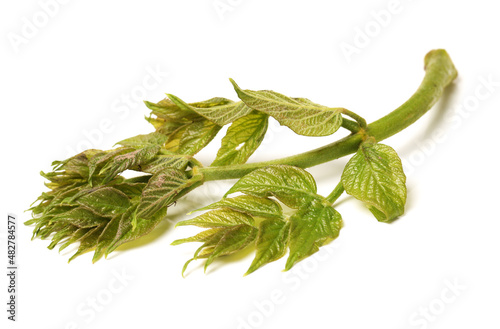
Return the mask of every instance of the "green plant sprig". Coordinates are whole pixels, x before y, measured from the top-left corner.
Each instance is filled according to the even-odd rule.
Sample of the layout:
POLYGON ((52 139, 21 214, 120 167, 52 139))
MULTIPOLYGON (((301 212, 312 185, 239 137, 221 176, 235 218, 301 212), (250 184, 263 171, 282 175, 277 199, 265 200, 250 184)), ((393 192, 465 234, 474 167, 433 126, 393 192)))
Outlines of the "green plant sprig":
POLYGON ((285 270, 319 250, 321 246, 336 239, 344 222, 332 205, 345 192, 363 202, 380 222, 390 222, 403 214, 407 195, 403 167, 395 150, 379 142, 409 126, 430 109, 442 95, 444 88, 454 80, 457 73, 446 51, 439 49, 428 53, 425 58, 425 77, 415 94, 397 109, 369 125, 361 116, 346 109, 323 106, 304 98, 292 98, 269 90, 255 91, 242 89, 231 79, 240 101, 236 102, 219 97, 196 103, 187 103, 173 95, 157 103, 145 102, 152 114, 146 118, 155 128, 155 132, 130 138, 117 143, 120 147, 105 151, 91 149, 63 161, 54 161, 52 172, 40 174, 48 180, 49 191, 42 194, 31 208, 33 218, 25 223, 34 226, 33 238, 52 239, 49 250, 60 244, 60 250, 76 242, 80 247, 69 260, 94 249, 94 262, 107 255, 123 244, 150 233, 165 217, 168 207, 206 181, 229 179, 239 179, 220 201, 199 209, 205 212, 195 218, 179 222, 177 226, 193 225, 206 229, 195 236, 174 241, 174 245, 189 242, 201 242, 201 246, 183 268, 183 273, 191 261, 205 258, 205 270, 216 258, 253 247, 257 253, 246 274, 288 254, 285 270), (342 127, 352 133, 335 142, 313 150, 285 158, 253 163, 245 163, 260 145, 267 131, 270 116, 299 135, 310 136, 329 136, 342 127), (318 194, 314 178, 304 169, 342 157, 355 152, 345 167, 338 184, 326 198, 318 194), (206 167, 193 157, 210 142, 224 125, 229 125, 214 162, 206 167), (120 174, 128 169, 140 172, 141 176, 125 180, 120 174), (283 207, 291 209, 290 214, 283 212, 283 207))

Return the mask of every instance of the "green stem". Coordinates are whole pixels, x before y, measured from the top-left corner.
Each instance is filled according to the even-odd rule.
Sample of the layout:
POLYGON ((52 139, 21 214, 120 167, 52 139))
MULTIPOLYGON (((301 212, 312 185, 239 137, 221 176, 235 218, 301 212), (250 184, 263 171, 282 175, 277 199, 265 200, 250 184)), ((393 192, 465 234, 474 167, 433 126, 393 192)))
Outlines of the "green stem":
POLYGON ((196 166, 200 168, 204 167, 202 163, 194 158, 195 157, 190 157, 189 160, 191 164, 191 166, 196 166))
POLYGON ((356 133, 360 131, 361 129, 360 125, 356 122, 345 118, 342 118, 342 127, 352 132, 352 133, 356 133))
MULTIPOLYGON (((397 109, 367 126, 366 132, 378 141, 385 139, 399 132, 412 124, 429 110, 438 100, 442 94, 445 87, 451 83, 457 76, 456 70, 449 56, 445 50, 440 49, 430 51, 424 59, 426 73, 422 83, 414 94, 403 104, 397 109)), ((339 158, 355 152, 363 139, 364 130, 360 130, 358 133, 352 134, 342 139, 322 147, 300 154, 275 160, 237 165, 200 168, 200 172, 204 174, 206 181, 239 178, 256 169, 271 165, 284 164, 307 168, 339 158)))
POLYGON ((333 205, 337 199, 341 196, 344 191, 344 188, 342 182, 339 182, 332 192, 326 197, 326 200, 332 204, 333 205))
POLYGON ((358 123, 360 128, 365 129, 367 128, 367 124, 365 119, 353 112, 349 110, 343 108, 342 113, 352 118, 358 123))

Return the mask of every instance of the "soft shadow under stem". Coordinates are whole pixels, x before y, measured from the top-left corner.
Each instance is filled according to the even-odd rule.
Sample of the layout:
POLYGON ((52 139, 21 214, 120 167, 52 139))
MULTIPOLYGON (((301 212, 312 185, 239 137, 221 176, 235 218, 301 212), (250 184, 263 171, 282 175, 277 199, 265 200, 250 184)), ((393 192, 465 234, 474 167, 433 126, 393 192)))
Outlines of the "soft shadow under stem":
POLYGON ((403 154, 409 152, 414 149, 415 145, 415 140, 420 141, 432 138, 432 134, 436 131, 443 122, 444 117, 448 110, 453 99, 453 96, 455 96, 456 84, 452 83, 445 89, 440 99, 435 106, 435 110, 432 111, 433 116, 429 123, 426 127, 424 131, 415 139, 410 141, 403 146, 397 153, 403 154))

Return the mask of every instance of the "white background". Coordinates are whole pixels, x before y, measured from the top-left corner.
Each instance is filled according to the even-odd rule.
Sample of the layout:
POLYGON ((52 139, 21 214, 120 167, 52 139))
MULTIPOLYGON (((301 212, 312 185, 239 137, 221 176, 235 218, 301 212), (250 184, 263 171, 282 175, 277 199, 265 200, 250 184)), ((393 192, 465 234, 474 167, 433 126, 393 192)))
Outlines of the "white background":
MULTIPOLYGON (((278 328, 499 328, 500 297, 498 186, 498 134, 500 81, 499 10, 494 1, 438 1, 434 0, 320 1, 197 0, 183 1, 27 1, 2 1, 0 10, 1 34, 0 88, 2 162, 1 216, 15 212, 21 222, 31 218, 25 210, 44 189, 40 170, 48 171, 52 160, 65 158, 86 147, 107 149, 123 138, 153 131, 143 117, 149 113, 140 100, 160 101, 166 91, 192 102, 219 96, 237 99, 227 78, 232 77, 245 89, 271 89, 294 97, 305 97, 324 105, 344 107, 361 114, 370 122, 401 105, 417 88, 423 76, 423 57, 432 48, 446 48, 459 71, 459 77, 432 111, 408 129, 384 142, 396 148, 406 166, 409 193, 406 214, 392 225, 378 223, 358 201, 343 195, 337 208, 346 222, 338 239, 309 260, 301 262, 291 272, 282 272, 285 258, 243 277, 253 255, 216 261, 205 276, 200 263, 192 263, 184 280, 179 271, 197 247, 194 243, 175 247, 169 244, 198 230, 182 227, 175 230, 170 222, 185 218, 185 212, 220 198, 233 182, 208 183, 172 209, 168 220, 148 237, 124 246, 107 259, 92 265, 89 253, 67 265, 72 249, 59 254, 46 248, 48 241, 30 241, 32 227, 19 226, 19 303, 18 323, 6 321, 6 276, 0 280, 1 322, 11 328, 278 328), (341 50, 348 44, 357 49, 348 56, 341 50)), ((273 121, 267 139, 250 161, 278 158, 325 144, 337 138, 296 137, 273 121)), ((327 194, 337 183, 346 158, 309 169, 317 179, 320 193, 327 194)), ((198 158, 207 165, 212 160, 224 131, 198 158)), ((1 261, 6 264, 5 224, 2 220, 1 261)))

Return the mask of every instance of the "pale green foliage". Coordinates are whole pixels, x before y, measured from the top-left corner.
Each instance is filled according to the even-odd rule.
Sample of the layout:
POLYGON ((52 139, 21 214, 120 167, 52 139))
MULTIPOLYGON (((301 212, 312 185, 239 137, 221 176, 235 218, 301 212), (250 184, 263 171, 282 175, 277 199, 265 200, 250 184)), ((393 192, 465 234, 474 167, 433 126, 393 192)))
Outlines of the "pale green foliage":
POLYGON ((204 178, 200 175, 196 175, 190 178, 189 178, 185 172, 172 168, 168 168, 157 173, 151 177, 142 192, 141 198, 138 204, 137 210, 132 223, 135 228, 136 218, 141 218, 146 219, 154 216, 159 212, 166 208, 177 199, 187 193, 192 189, 198 185, 195 185, 204 178))
POLYGON ((221 128, 221 127, 207 120, 195 122, 189 126, 184 131, 182 136, 179 140, 179 145, 169 149, 175 152, 182 154, 190 154, 192 155, 197 153, 211 141, 216 135, 221 128))
POLYGON ((215 209, 189 220, 179 222, 177 226, 193 225, 209 229, 193 237, 174 241, 174 245, 189 242, 201 242, 205 243, 195 252, 195 256, 184 265, 183 272, 192 260, 206 257, 205 269, 216 257, 236 252, 252 244, 256 251, 255 257, 247 272, 249 274, 266 264, 278 260, 290 251, 285 270, 289 270, 294 264, 318 251, 323 244, 337 237, 342 226, 342 220, 340 214, 332 208, 326 199, 316 193, 316 183, 310 174, 304 170, 296 167, 281 165, 277 165, 256 170, 241 178, 227 194, 238 191, 248 194, 231 198, 227 198, 201 209, 215 209), (292 204, 299 209, 290 216, 284 216, 280 205, 269 196, 273 196, 284 203, 292 204))
POLYGON ((115 144, 126 147, 130 147, 134 148, 139 149, 152 145, 157 145, 161 146, 168 140, 168 136, 165 135, 158 132, 153 132, 149 134, 139 135, 121 141, 115 144))
POLYGON ((192 219, 179 222, 176 226, 181 226, 192 225, 206 228, 225 227, 237 225, 242 224, 250 225, 254 225, 254 219, 249 215, 245 213, 241 212, 228 208, 224 208, 214 210, 203 214, 196 217, 192 219))
POLYGON ((253 111, 250 107, 246 106, 244 102, 235 102, 229 101, 224 104, 220 104, 220 102, 215 102, 216 106, 199 106, 202 105, 206 105, 207 102, 196 103, 191 105, 186 103, 176 96, 168 94, 169 99, 182 109, 188 111, 192 111, 197 113, 212 122, 220 126, 223 126, 232 122, 248 114, 253 111))
POLYGON ((369 209, 379 221, 389 222, 393 220, 404 213, 404 207, 406 202, 407 192, 405 183, 406 179, 399 156, 391 147, 381 144, 377 144, 370 140, 362 144, 357 152, 349 161, 346 166, 342 175, 342 183, 347 193, 366 203, 369 209))
POLYGON ((265 264, 275 261, 286 255, 290 232, 290 222, 283 220, 270 218, 272 219, 267 219, 261 222, 259 226, 259 231, 256 243, 256 255, 246 274, 250 274, 265 264))
POLYGON ((287 126, 299 135, 312 136, 324 136, 332 134, 339 129, 342 123, 342 118, 341 116, 342 108, 330 108, 314 103, 307 99, 303 98, 291 98, 273 91, 264 90, 260 91, 242 90, 232 79, 231 81, 240 99, 250 107, 254 109, 270 115, 283 125, 287 126))
POLYGON ((286 165, 277 165, 261 169, 258 169, 240 179, 226 194, 226 196, 232 193, 240 192, 260 197, 267 197, 274 196, 289 207, 296 209, 300 208, 303 204, 307 203, 310 199, 318 197, 316 193, 317 189, 315 180, 309 173, 300 168, 286 165))
MULTIPOLYGON (((191 163, 189 158, 181 158, 166 151, 159 152, 160 146, 153 143, 137 143, 130 138, 128 144, 139 148, 124 147, 109 151, 89 150, 64 161, 54 162, 54 171, 43 175, 52 182, 46 184, 51 190, 42 194, 38 199, 39 204, 31 208, 34 218, 25 224, 35 224, 34 237, 47 238, 52 237, 51 249, 61 243, 61 250, 73 243, 80 243, 79 248, 70 260, 88 251, 95 249, 94 262, 103 255, 107 255, 122 244, 136 239, 151 232, 164 218, 168 206, 196 186, 202 179, 201 175, 190 175, 185 171, 191 163), (138 170, 141 165, 157 173, 150 175, 127 179, 118 175, 129 168, 138 170), (169 164, 175 167, 162 168, 162 164, 169 164)), ((136 141, 146 139, 139 137, 136 141)))
POLYGON ((283 212, 279 203, 271 199, 252 196, 250 195, 241 195, 233 198, 226 198, 202 208, 194 211, 207 210, 221 208, 227 208, 251 215, 263 217, 268 217, 283 218, 283 212))
POLYGON ((248 159, 260 145, 266 133, 268 126, 268 117, 266 114, 258 112, 253 112, 236 120, 228 129, 226 135, 222 138, 221 147, 218 152, 216 158, 212 164, 212 166, 220 166, 245 163, 248 159))
POLYGON ((104 176, 103 184, 104 184, 110 181, 120 173, 124 171, 146 163, 152 160, 154 157, 160 150, 160 146, 156 145, 148 145, 143 148, 131 151, 126 153, 120 154, 112 158, 112 160, 107 162, 104 166, 100 171, 99 174, 104 176))
POLYGON ((146 173, 155 174, 166 169, 170 168, 174 168, 182 171, 186 169, 190 162, 192 158, 188 155, 176 154, 163 149, 156 155, 154 159, 153 159, 147 163, 141 165, 141 171, 146 173))
MULTIPOLYGON (((194 155, 209 143, 215 136, 222 126, 215 123, 198 114, 198 113, 186 107, 181 108, 169 99, 165 99, 156 104, 148 102, 145 103, 152 111, 156 118, 148 118, 148 121, 153 124, 157 132, 167 136, 167 140, 164 144, 164 148, 170 151, 182 154, 194 155)), ((190 105, 210 108, 229 103, 232 101, 222 98, 218 98, 190 105)))
POLYGON ((342 226, 342 220, 340 214, 333 208, 329 205, 316 199, 312 199, 309 204, 305 205, 290 218, 291 228, 289 247, 290 249, 290 254, 285 267, 286 270, 290 269, 294 264, 318 251, 320 246, 324 244, 329 239, 336 239, 342 226))
POLYGON ((218 257, 231 254, 243 249, 255 240, 257 234, 257 230, 254 226, 254 221, 252 217, 246 214, 227 208, 222 208, 200 215, 193 219, 179 222, 176 226, 189 225, 193 225, 209 229, 193 237, 174 241, 172 244, 176 245, 187 242, 203 242, 203 244, 195 253, 192 259, 188 260, 183 269, 183 273, 191 261, 200 258, 207 258, 205 265, 205 269, 218 257))
MULTIPOLYGON (((203 165, 192 157, 212 141, 224 125, 229 125, 210 170, 230 170, 244 164, 260 145, 266 134, 270 116, 300 135, 313 136, 331 135, 343 125, 342 113, 358 118, 358 123, 351 121, 347 123, 348 130, 368 137, 363 119, 345 109, 322 106, 304 98, 291 98, 275 92, 242 90, 231 80, 241 102, 218 97, 196 103, 187 103, 173 95, 157 103, 145 102, 152 114, 146 119, 156 128, 154 132, 125 139, 117 143, 120 147, 105 151, 88 150, 66 160, 53 162, 53 172, 41 173, 49 182, 45 185, 50 189, 37 199, 38 204, 30 209, 34 217, 25 224, 35 225, 33 236, 44 239, 51 238, 50 249, 60 244, 60 251, 75 242, 80 246, 70 260, 86 252, 94 250, 93 262, 107 255, 123 244, 137 239, 151 232, 165 218, 168 208, 205 181, 203 165), (120 174, 130 170, 142 173, 142 176, 126 179, 120 174)), ((406 199, 405 177, 397 154, 389 147, 368 138, 349 162, 342 175, 342 185, 326 199, 317 193, 317 187, 313 176, 303 169, 289 165, 262 165, 241 177, 220 201, 198 209, 206 212, 194 218, 179 222, 177 226, 193 225, 205 229, 194 236, 173 241, 173 245, 194 242, 203 243, 183 267, 183 274, 191 260, 205 259, 205 269, 218 258, 246 250, 255 249, 255 256, 246 273, 250 273, 289 254, 284 267, 287 271, 298 262, 317 252, 321 246, 338 237, 343 222, 340 215, 330 204, 345 190, 350 194, 366 203, 380 221, 390 221, 403 213, 406 199)))
POLYGON ((102 187, 83 195, 75 201, 82 206, 91 209, 95 213, 101 216, 113 216, 117 214, 125 212, 131 205, 129 197, 124 193, 113 187, 102 187))
POLYGON ((84 207, 77 207, 65 212, 57 215, 52 218, 52 221, 56 224, 61 223, 67 225, 69 224, 78 228, 91 228, 102 225, 107 223, 107 219, 95 213, 91 209, 84 207))

